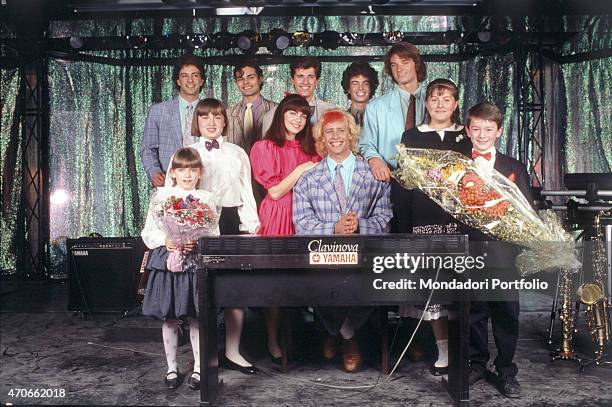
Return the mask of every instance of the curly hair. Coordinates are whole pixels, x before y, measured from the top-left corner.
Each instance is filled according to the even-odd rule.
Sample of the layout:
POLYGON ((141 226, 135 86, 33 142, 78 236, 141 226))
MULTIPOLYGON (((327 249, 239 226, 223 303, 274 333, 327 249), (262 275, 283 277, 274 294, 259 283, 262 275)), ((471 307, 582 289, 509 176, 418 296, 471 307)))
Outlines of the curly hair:
POLYGON ((317 152, 321 157, 325 157, 327 154, 327 148, 324 141, 324 130, 325 126, 331 123, 346 120, 349 128, 350 144, 350 148, 353 153, 358 153, 358 144, 360 132, 360 128, 356 123, 352 115, 345 111, 340 109, 331 109, 324 112, 321 118, 314 126, 313 131, 313 135, 317 152))
MULTIPOLYGON (((248 60, 241 61, 234 66, 233 72, 233 76, 236 81, 243 75, 243 68, 249 67, 254 69, 258 78, 263 79, 263 72, 256 60, 252 59, 246 59, 248 60)), ((261 81, 260 89, 264 86, 265 81, 261 81)))
POLYGON ((350 86, 350 82, 353 77, 361 75, 367 78, 369 82, 370 86, 370 93, 369 98, 371 99, 374 95, 379 85, 378 74, 374 68, 368 63, 363 62, 353 62, 347 67, 343 73, 341 84, 346 96, 350 98, 349 90, 350 86))

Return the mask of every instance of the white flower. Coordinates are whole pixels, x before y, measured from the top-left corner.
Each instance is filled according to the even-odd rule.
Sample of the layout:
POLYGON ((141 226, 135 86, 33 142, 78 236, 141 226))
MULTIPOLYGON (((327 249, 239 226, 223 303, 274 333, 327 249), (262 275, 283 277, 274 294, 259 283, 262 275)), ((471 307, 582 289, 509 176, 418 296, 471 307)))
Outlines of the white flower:
POLYGON ((456 142, 460 142, 464 138, 463 134, 459 134, 456 138, 455 140, 456 142))

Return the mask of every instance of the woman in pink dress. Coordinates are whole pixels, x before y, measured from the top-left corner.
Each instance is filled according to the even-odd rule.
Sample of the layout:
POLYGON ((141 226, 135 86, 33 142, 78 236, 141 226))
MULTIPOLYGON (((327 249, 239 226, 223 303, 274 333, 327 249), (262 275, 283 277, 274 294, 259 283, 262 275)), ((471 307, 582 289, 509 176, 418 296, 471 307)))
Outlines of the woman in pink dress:
MULTIPOLYGON (((257 182, 265 188, 267 193, 261 203, 259 210, 260 225, 258 235, 278 235, 285 236, 294 234, 294 229, 292 221, 292 190, 295 184, 303 173, 313 167, 321 158, 317 155, 309 121, 310 107, 307 101, 301 96, 293 94, 285 97, 276 109, 271 126, 263 140, 256 142, 251 149, 250 158, 254 176, 257 182)), ((273 360, 279 363, 281 355, 281 349, 278 342, 279 307, 270 307, 265 310, 266 317, 268 340, 268 349, 273 360)))

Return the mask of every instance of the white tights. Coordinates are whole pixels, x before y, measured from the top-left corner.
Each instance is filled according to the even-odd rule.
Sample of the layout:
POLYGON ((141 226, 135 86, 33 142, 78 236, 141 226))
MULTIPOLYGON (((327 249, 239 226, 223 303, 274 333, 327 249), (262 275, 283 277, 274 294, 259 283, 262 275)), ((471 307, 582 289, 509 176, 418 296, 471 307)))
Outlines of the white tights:
MULTIPOLYGON (((168 373, 173 372, 178 372, 177 354, 178 342, 178 320, 165 320, 162 325, 162 332, 164 347, 168 368, 168 373)), ((190 337, 194 359, 194 372, 200 372, 199 342, 199 323, 198 319, 188 318, 190 337)))

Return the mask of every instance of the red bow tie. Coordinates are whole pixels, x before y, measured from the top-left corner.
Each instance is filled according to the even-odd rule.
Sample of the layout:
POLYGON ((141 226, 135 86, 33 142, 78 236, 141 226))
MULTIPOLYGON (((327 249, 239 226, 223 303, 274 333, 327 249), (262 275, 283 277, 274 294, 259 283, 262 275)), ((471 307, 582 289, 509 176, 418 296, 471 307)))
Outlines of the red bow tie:
POLYGON ((488 152, 483 154, 476 150, 473 150, 472 153, 472 158, 475 159, 479 157, 481 157, 485 159, 486 160, 491 160, 492 155, 491 152, 488 152))
POLYGON ((205 141, 205 146, 208 151, 210 151, 214 148, 219 149, 219 144, 217 140, 215 139, 211 140, 213 141, 205 141))

